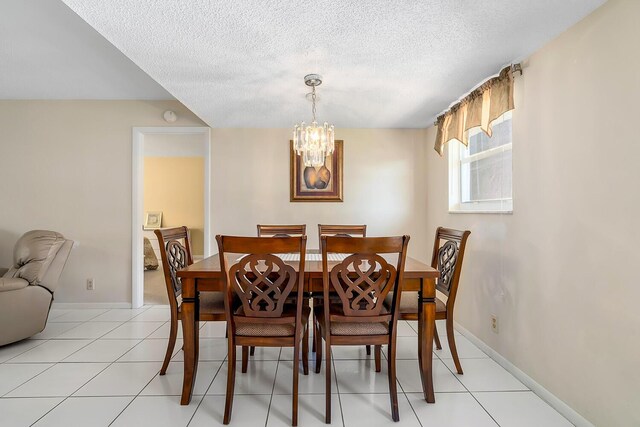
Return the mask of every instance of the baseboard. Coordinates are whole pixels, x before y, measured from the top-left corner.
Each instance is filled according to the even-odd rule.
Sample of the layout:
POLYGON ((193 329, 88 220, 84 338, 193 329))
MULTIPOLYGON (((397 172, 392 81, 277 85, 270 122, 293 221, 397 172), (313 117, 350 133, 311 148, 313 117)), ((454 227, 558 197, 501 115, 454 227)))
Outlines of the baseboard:
POLYGON ((532 391, 566 418, 577 427, 594 427, 594 425, 560 399, 534 380, 497 352, 462 326, 456 322, 455 327, 459 332, 488 355, 496 362, 513 375, 532 391))
POLYGON ((57 309, 131 309, 131 303, 117 303, 113 302, 109 303, 65 303, 53 302, 52 308, 57 309))

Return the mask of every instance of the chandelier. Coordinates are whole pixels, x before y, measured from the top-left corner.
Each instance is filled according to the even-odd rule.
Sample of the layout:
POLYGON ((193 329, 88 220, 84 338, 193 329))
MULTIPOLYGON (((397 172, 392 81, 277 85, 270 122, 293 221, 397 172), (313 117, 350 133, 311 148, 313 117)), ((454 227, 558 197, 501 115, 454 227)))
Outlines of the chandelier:
POLYGON ((330 125, 326 122, 320 127, 316 120, 316 87, 322 83, 321 76, 316 74, 309 74, 304 77, 305 84, 312 88, 311 96, 312 100, 312 121, 308 126, 304 121, 298 125, 295 125, 293 133, 294 148, 298 155, 301 155, 305 166, 319 167, 324 165, 326 157, 333 153, 335 147, 334 138, 334 126, 330 125))

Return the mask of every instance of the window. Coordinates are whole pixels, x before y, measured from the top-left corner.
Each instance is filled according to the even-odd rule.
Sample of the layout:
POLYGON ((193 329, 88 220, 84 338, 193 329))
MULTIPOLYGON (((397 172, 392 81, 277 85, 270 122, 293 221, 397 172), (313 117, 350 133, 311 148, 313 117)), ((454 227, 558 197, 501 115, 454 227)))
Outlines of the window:
POLYGON ((457 142, 449 142, 449 212, 512 212, 512 127, 511 112, 507 112, 493 123, 491 139, 479 128, 469 130, 469 147, 457 142))

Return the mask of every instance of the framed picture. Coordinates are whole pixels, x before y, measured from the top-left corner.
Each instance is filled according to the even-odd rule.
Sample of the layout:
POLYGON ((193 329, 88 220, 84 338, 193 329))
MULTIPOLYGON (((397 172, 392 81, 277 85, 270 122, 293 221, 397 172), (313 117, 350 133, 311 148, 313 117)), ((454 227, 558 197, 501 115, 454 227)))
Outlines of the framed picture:
POLYGON ((144 229, 157 229, 161 228, 162 222, 162 211, 149 211, 144 214, 145 216, 144 229))
POLYGON ((343 140, 335 140, 335 151, 330 155, 326 157, 324 166, 318 167, 305 167, 302 160, 302 156, 297 155, 293 147, 293 141, 290 141, 290 202, 343 202, 343 140))

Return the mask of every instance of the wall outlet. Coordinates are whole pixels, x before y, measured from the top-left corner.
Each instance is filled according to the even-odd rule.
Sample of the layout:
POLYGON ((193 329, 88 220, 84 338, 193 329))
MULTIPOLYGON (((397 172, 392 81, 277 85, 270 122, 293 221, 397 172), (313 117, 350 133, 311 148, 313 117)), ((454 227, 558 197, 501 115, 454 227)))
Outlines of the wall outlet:
POLYGON ((95 290, 95 286, 94 279, 92 278, 88 278, 86 284, 86 288, 91 291, 95 290))
POLYGON ((498 318, 497 316, 492 314, 490 317, 491 321, 491 328, 493 332, 497 334, 499 332, 498 323, 498 318))

